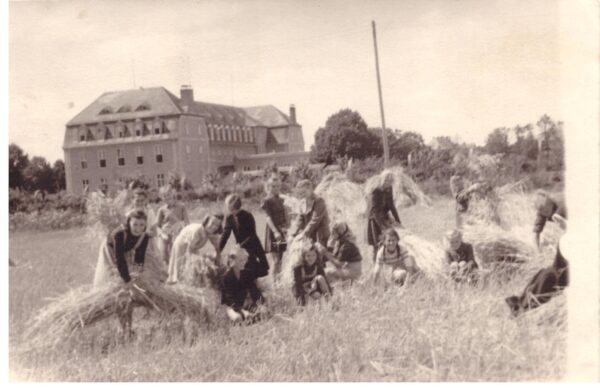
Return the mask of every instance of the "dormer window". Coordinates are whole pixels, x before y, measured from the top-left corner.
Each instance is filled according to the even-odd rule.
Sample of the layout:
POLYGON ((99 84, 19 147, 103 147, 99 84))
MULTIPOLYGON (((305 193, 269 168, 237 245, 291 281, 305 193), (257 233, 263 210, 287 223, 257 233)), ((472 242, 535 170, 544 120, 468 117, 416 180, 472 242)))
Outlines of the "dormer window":
POLYGON ((143 111, 150 110, 150 105, 146 103, 142 103, 135 109, 136 113, 138 111, 143 111))
POLYGON ((131 112, 131 107, 129 105, 125 105, 121 107, 120 107, 117 112, 120 113, 131 112))
POLYGON ((103 115, 112 114, 113 112, 112 108, 108 106, 106 107, 104 107, 99 113, 99 115, 103 115))

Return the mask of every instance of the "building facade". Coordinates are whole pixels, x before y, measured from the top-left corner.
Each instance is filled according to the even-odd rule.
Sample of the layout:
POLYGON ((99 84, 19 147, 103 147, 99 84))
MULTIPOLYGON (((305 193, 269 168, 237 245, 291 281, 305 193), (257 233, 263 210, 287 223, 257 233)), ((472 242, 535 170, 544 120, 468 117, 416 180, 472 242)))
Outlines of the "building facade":
POLYGON ((102 95, 66 124, 63 147, 65 160, 67 191, 81 194, 85 189, 112 188, 128 178, 143 176, 156 188, 165 184, 169 172, 176 172, 198 185, 207 173, 242 171, 245 165, 238 163, 246 158, 258 155, 253 161, 253 168, 264 166, 271 163, 287 165, 306 160, 308 155, 304 152, 304 142, 301 125, 296 122, 295 106, 291 105, 289 115, 283 113, 272 105, 244 108, 194 101, 193 88, 183 85, 179 98, 162 87, 138 89, 106 93, 102 95), (272 157, 268 159, 260 158, 265 154, 272 157))

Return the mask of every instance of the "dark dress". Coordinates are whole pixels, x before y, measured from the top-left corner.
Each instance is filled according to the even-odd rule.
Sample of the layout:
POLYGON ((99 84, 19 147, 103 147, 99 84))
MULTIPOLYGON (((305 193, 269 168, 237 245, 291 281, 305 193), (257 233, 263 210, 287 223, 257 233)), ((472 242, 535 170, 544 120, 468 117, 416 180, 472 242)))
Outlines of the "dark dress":
POLYGON ((141 272, 145 261, 145 255, 149 240, 148 234, 144 233, 139 236, 134 236, 128 228, 120 227, 111 232, 107 239, 107 245, 115 260, 117 269, 124 282, 129 282, 131 279, 127 256, 129 252, 133 250, 133 259, 130 260, 130 266, 137 268, 136 272, 141 272))
POLYGON ((547 302, 563 290, 569 283, 568 261, 562 255, 558 247, 552 267, 545 268, 538 271, 526 286, 521 296, 512 296, 505 299, 510 308, 513 315, 517 315, 522 312, 535 308, 547 302))
POLYGON ((299 216, 300 221, 298 227, 299 231, 305 230, 307 234, 306 236, 315 242, 317 242, 326 247, 330 236, 329 219, 326 204, 323 198, 319 197, 315 197, 310 208, 306 213, 299 216))
MULTIPOLYGON (((301 305, 306 305, 306 295, 312 293, 310 290, 310 286, 313 280, 318 276, 322 276, 326 282, 330 293, 332 291, 323 268, 320 262, 316 261, 311 267, 303 262, 299 263, 293 270, 294 281, 293 290, 294 295, 301 305)), ((327 292, 319 292, 323 294, 327 292)))
POLYGON ((345 240, 340 242, 334 249, 333 254, 335 258, 341 261, 349 263, 354 263, 362 261, 362 256, 356 244, 350 241, 345 240))
POLYGON ((263 248, 257 236, 255 221, 252 214, 242 209, 235 215, 231 214, 225 219, 224 228, 219 244, 219 250, 222 251, 226 244, 232 231, 237 243, 248 252, 249 257, 244 269, 253 273, 254 278, 263 277, 268 275, 269 265, 263 248))
MULTIPOLYGON (((288 227, 288 223, 283 199, 278 195, 265 198, 262 204, 262 208, 271 219, 274 224, 279 230, 281 235, 285 238, 285 231, 288 227)), ((264 249, 265 253, 278 252, 273 243, 276 242, 274 234, 268 224, 266 224, 265 241, 264 249)))
POLYGON ((377 188, 372 191, 369 197, 367 207, 367 214, 368 218, 367 229, 367 241, 370 246, 378 246, 381 240, 382 231, 393 226, 388 213, 391 212, 396 222, 400 224, 400 219, 396 208, 394 204, 392 188, 383 189, 377 188))
POLYGON ((243 309, 248 310, 252 310, 252 307, 262 299, 261 293, 256 286, 254 276, 246 270, 241 270, 239 280, 234 272, 233 268, 229 268, 223 277, 221 301, 221 305, 226 305, 239 312, 243 309), (249 301, 245 300, 249 297, 249 301))

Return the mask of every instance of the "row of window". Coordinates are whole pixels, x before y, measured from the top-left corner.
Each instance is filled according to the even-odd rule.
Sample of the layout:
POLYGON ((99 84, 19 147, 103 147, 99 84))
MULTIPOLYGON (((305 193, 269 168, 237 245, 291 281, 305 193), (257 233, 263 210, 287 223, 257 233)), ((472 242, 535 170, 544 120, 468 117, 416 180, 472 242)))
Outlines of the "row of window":
POLYGON ((175 120, 169 120, 169 121, 140 122, 129 124, 121 123, 114 125, 100 125, 98 128, 94 129, 90 127, 83 127, 78 129, 78 140, 81 142, 88 141, 103 140, 117 138, 137 137, 150 135, 167 134, 174 130, 175 124, 175 120))
POLYGON ((211 126, 208 129, 209 136, 209 140, 214 141, 242 142, 247 143, 254 143, 254 136, 253 132, 247 129, 235 128, 215 128, 211 126))
MULTIPOLYGON (((165 185, 165 175, 161 173, 160 173, 156 175, 156 183, 157 187, 161 187, 165 185)), ((108 184, 106 178, 100 178, 100 188, 108 190, 108 184)), ((82 179, 82 184, 84 189, 88 188, 89 190, 90 186, 90 182, 89 179, 82 179)), ((123 177, 119 179, 120 182, 124 182, 124 181, 123 177)))
MULTIPOLYGON (((154 158, 156 163, 163 163, 163 150, 161 145, 154 145, 154 158)), ((123 150, 118 148, 116 151, 116 160, 117 166, 126 166, 126 160, 124 155, 123 150)), ((97 154, 98 161, 98 165, 101 169, 107 167, 107 161, 105 151, 101 150, 97 154)), ((144 157, 143 152, 141 147, 136 148, 136 165, 144 165, 144 157)), ((87 153, 81 151, 80 156, 81 169, 88 169, 87 153)))
MULTIPOLYGON (((106 106, 97 114, 102 115, 112 114, 115 112, 112 107, 108 106, 106 106)), ((135 109, 136 112, 150 110, 151 106, 147 103, 143 103, 138 106, 135 109)), ((129 105, 124 105, 119 108, 116 112, 116 113, 120 113, 131 112, 133 108, 129 105)))

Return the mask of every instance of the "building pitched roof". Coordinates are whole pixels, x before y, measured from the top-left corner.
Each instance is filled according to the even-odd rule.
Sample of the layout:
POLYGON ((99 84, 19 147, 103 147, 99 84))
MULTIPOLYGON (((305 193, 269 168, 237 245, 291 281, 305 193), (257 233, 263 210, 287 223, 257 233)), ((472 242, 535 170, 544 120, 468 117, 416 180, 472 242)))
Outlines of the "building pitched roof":
POLYGON ((248 107, 243 109, 248 115, 256 121, 264 126, 269 127, 280 127, 292 125, 290 118, 285 114, 272 105, 266 105, 260 106, 248 107))
POLYGON ((191 114, 199 115, 206 118, 206 122, 209 123, 222 125, 245 126, 260 126, 261 124, 248 115, 243 109, 235 107, 218 104, 209 103, 194 101, 192 105, 189 107, 187 112, 191 114))
POLYGON ((118 120, 174 114, 181 114, 182 110, 178 103, 178 98, 172 94, 163 87, 152 87, 113 92, 106 92, 89 105, 67 123, 67 126, 91 123, 114 121, 118 120))
POLYGON ((188 108, 182 105, 181 99, 173 94, 163 87, 152 87, 104 93, 67 123, 67 126, 103 122, 168 115, 187 114, 202 116, 209 123, 220 125, 243 126, 264 126, 268 128, 286 127, 292 124, 290 118, 272 105, 268 105, 242 108, 218 104, 194 101, 188 108))

